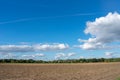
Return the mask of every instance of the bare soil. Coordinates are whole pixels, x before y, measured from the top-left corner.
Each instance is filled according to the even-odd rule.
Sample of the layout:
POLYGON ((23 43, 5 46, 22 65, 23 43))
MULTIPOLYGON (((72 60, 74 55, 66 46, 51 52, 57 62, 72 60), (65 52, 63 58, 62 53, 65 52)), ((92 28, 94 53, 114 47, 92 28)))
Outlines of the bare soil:
POLYGON ((70 64, 16 64, 12 63, 14 64, 0 64, 0 80, 116 80, 119 76, 120 78, 120 63, 86 63, 70 64))

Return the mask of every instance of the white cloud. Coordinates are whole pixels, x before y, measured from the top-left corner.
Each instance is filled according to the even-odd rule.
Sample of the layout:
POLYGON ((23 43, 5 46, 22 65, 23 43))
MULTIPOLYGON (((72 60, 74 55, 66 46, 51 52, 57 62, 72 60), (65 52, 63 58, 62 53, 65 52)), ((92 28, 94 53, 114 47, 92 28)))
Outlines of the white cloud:
POLYGON ((38 54, 33 54, 29 55, 31 54, 27 55, 22 55, 21 58, 30 59, 35 59, 37 57, 42 57, 46 56, 42 53, 36 53, 38 54))
POLYGON ((29 50, 29 52, 33 51, 33 50, 32 46, 26 45, 0 45, 0 52, 28 52, 29 50))
POLYGON ((110 46, 111 43, 116 42, 120 42, 120 13, 119 15, 116 11, 115 13, 108 13, 108 15, 104 17, 96 18, 97 19, 93 22, 89 22, 91 21, 87 22, 86 26, 87 24, 87 27, 84 32, 86 33, 84 34, 89 34, 92 36, 87 40, 83 40, 79 39, 77 40, 83 43, 83 44, 75 47, 79 47, 83 49, 86 49, 90 50, 88 49, 92 50, 97 49, 102 49, 111 48, 114 46, 110 46))
POLYGON ((7 52, 0 52, 0 55, 6 55, 10 53, 7 52))
POLYGON ((67 44, 54 43, 52 44, 42 44, 28 45, 0 45, 0 53, 4 53, 15 52, 29 52, 42 51, 51 51, 62 50, 70 48, 69 47, 69 45, 67 44))
POLYGON ((105 56, 110 57, 114 57, 112 56, 116 53, 112 52, 105 52, 105 56))
POLYGON ((55 59, 60 59, 65 57, 66 55, 63 53, 58 53, 55 55, 55 59))
POLYGON ((30 59, 34 59, 35 57, 35 55, 22 55, 21 58, 30 59))
POLYGON ((84 56, 80 56, 80 59, 84 59, 84 56))
POLYGON ((41 53, 38 53, 34 55, 37 57, 44 57, 45 55, 41 53))
POLYGON ((77 53, 71 52, 73 53, 68 53, 67 56, 70 57, 75 55, 77 53))
POLYGON ((76 53, 72 52, 70 53, 58 53, 55 55, 55 59, 67 59, 71 57, 76 55, 76 53))
POLYGON ((105 55, 110 57, 113 56, 114 53, 112 52, 105 52, 105 55))
POLYGON ((63 44, 55 43, 53 44, 41 44, 43 45, 40 44, 34 45, 34 50, 46 51, 47 49, 47 51, 50 50, 63 50, 69 48, 69 45, 67 44, 63 44))
POLYGON ((8 53, 3 53, 1 54, 0 52, 0 58, 3 59, 12 59, 13 58, 15 59, 19 56, 14 55, 16 54, 8 53))

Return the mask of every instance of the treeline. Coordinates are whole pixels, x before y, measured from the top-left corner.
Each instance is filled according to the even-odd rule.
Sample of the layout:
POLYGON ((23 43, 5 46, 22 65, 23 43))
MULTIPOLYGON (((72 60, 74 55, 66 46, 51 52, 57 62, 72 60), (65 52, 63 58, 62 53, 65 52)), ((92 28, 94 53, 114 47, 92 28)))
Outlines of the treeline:
POLYGON ((110 59, 106 58, 102 58, 96 59, 98 58, 93 58, 91 59, 74 59, 60 60, 54 60, 50 61, 36 60, 30 59, 26 60, 22 59, 0 59, 0 63, 89 63, 102 62, 120 62, 120 58, 108 58, 110 59))

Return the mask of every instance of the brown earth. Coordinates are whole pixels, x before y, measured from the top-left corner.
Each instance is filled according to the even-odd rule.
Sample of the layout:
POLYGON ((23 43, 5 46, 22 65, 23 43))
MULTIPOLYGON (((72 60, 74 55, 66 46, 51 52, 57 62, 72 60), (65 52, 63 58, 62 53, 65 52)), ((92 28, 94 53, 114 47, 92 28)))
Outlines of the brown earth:
POLYGON ((117 80, 118 77, 120 77, 120 63, 79 63, 77 64, 0 64, 0 80, 117 80))

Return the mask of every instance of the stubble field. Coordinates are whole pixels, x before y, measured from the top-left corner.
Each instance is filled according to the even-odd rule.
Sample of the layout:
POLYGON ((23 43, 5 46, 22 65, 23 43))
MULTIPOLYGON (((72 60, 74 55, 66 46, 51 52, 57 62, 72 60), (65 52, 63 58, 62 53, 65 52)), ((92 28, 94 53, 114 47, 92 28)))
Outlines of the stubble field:
POLYGON ((84 63, 80 64, 82 63, 74 64, 16 64, 12 63, 14 64, 0 64, 0 80, 117 80, 118 77, 120 77, 120 63, 84 63))

